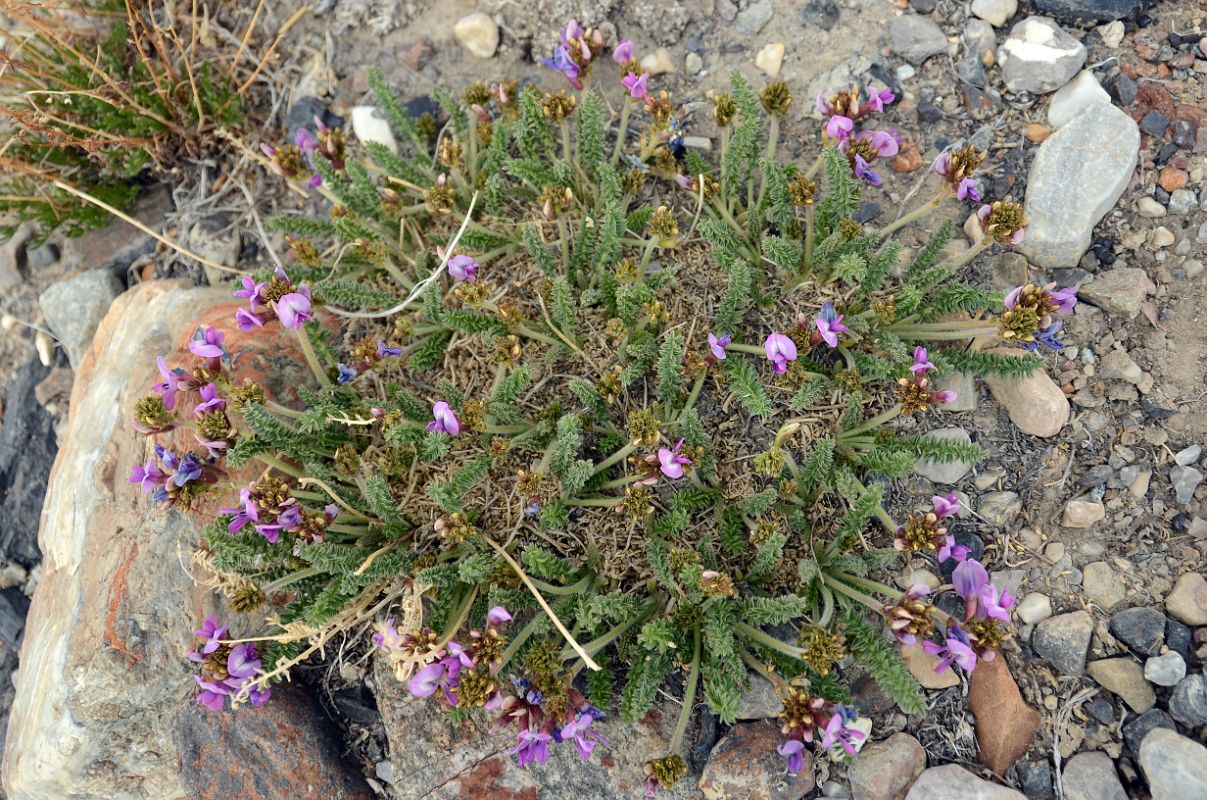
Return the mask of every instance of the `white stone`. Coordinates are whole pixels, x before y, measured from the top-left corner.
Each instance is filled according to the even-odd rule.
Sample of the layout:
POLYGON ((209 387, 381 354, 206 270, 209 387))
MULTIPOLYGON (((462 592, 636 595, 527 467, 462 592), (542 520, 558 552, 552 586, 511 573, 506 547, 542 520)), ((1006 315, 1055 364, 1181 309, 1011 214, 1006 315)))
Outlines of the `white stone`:
POLYGON ((354 106, 350 113, 353 132, 357 139, 363 143, 376 142, 386 147, 393 153, 398 153, 398 145, 389 123, 378 113, 378 109, 373 106, 354 106))
POLYGON ((1094 226, 1113 207, 1130 181, 1139 150, 1140 138, 1137 125, 1126 113, 1110 104, 1094 103, 1046 140, 1039 148, 1029 174, 1025 206, 1025 213, 1030 221, 1020 248, 1033 264, 1046 268, 1076 266, 1090 243, 1094 226))
POLYGON ((53 365, 55 344, 54 339, 44 331, 38 330, 35 334, 34 342, 36 351, 39 357, 40 363, 44 366, 49 367, 53 365))
POLYGON ((474 12, 458 20, 454 25, 453 31, 455 36, 468 51, 477 58, 488 59, 494 56, 499 42, 499 29, 497 23, 488 14, 481 12, 474 12))
POLYGON ((1003 80, 1010 91, 1037 94, 1051 92, 1063 85, 1081 69, 1086 59, 1086 48, 1050 18, 1032 15, 1015 24, 1008 37, 998 50, 997 59, 1001 67, 1003 80))
POLYGON ((1176 239, 1172 231, 1162 225, 1153 230, 1150 240, 1150 246, 1156 249, 1167 247, 1175 243, 1176 239))
POLYGON ((1033 592, 1026 595, 1020 602, 1015 612, 1021 622, 1027 624, 1035 624, 1051 617, 1053 612, 1050 597, 1041 593, 1033 592))
POLYGON ((1200 744, 1171 730, 1158 727, 1149 732, 1141 742, 1139 757, 1141 767, 1148 781, 1153 800, 1202 800, 1207 793, 1207 748, 1200 744))
POLYGON ((667 74, 675 72, 675 64, 671 55, 667 49, 663 48, 660 48, 647 55, 641 60, 640 65, 641 69, 651 75, 667 74))
POLYGON ((1090 71, 1086 70, 1054 93, 1051 98, 1048 113, 1048 124, 1054 129, 1059 129, 1085 110, 1091 103, 1102 102, 1110 103, 1110 97, 1090 71))
POLYGON ((1018 10, 1018 0, 973 0, 971 7, 972 13, 977 17, 988 22, 995 27, 1002 27, 1018 10))
POLYGON ((772 78, 779 75, 785 51, 785 44, 781 42, 767 44, 759 51, 755 58, 756 67, 772 78))
POLYGON ((1150 658, 1145 662, 1144 673, 1146 679, 1155 685, 1168 687, 1174 686, 1186 676, 1186 663, 1180 654, 1171 650, 1161 655, 1150 658))
POLYGON ((694 52, 689 52, 685 58, 685 71, 689 74, 693 75, 698 74, 702 71, 704 66, 702 57, 698 54, 694 52))
POLYGON ((1160 203, 1153 198, 1148 196, 1143 196, 1137 202, 1137 208, 1138 212, 1141 217, 1153 219, 1162 217, 1167 214, 1167 209, 1160 203))
POLYGON ((1116 20, 1104 25, 1098 27, 1097 31, 1103 42, 1108 48, 1112 49, 1116 48, 1121 44, 1125 34, 1125 28, 1124 23, 1120 20, 1116 20))
POLYGON ((1025 796, 1016 790, 983 780, 957 764, 948 764, 927 769, 912 786, 905 796, 905 800, 1026 800, 1025 796))

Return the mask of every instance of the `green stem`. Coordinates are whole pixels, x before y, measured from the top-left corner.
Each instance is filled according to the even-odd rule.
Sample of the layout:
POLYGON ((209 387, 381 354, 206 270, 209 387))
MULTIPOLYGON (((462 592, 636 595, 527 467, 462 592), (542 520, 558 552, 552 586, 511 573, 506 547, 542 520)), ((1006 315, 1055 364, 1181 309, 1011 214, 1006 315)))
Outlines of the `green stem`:
POLYGON ((331 380, 326 371, 321 365, 310 341, 308 335, 302 327, 298 327, 295 331, 303 354, 309 366, 321 385, 325 386, 329 386, 333 385, 331 380))
POLYGON ((807 275, 812 273, 813 262, 814 236, 814 204, 808 204, 805 209, 806 224, 803 268, 803 273, 807 275))
POLYGON ((766 352, 763 346, 747 344, 743 344, 731 342, 727 349, 733 351, 748 353, 755 355, 765 356, 766 352))
POLYGON ((278 458, 263 454, 256 454, 255 458, 265 464, 279 471, 299 479, 304 476, 301 471, 289 465, 278 458))
POLYGON ((735 632, 740 634, 753 641, 771 649, 793 658, 801 659, 805 651, 781 641, 772 636, 745 623, 740 622, 734 628, 735 632))
MULTIPOLYGON (((853 577, 844 575, 844 580, 839 580, 829 574, 823 574, 823 581, 825 585, 874 610, 882 610, 884 603, 875 598, 856 590, 844 581, 853 577)), ((902 593, 896 593, 896 598, 900 597, 902 593)))
POLYGON ((601 489, 616 488, 622 487, 634 483, 643 479, 643 476, 639 475, 631 475, 622 477, 605 483, 600 486, 601 489))
POLYGON ((564 120, 560 125, 562 147, 563 151, 563 157, 568 161, 573 162, 570 131, 567 123, 564 120))
POLYGON ((577 594, 586 590, 595 578, 595 575, 588 575, 574 584, 566 586, 556 586, 529 576, 533 584, 545 594, 558 595, 570 595, 577 594))
POLYGON ((540 627, 541 623, 545 621, 546 617, 542 614, 538 614, 514 637, 511 640, 500 656, 500 663, 504 665, 508 664, 510 660, 521 647, 528 638, 540 627))
POLYGON ((634 442, 629 442, 595 467, 593 474, 598 474, 627 457, 638 445, 634 442))
POLYGON ((531 329, 523 324, 516 329, 518 333, 527 337, 541 341, 553 346, 562 346, 563 343, 550 336, 538 332, 531 329))
POLYGON ((642 258, 638 266, 637 275, 638 282, 644 277, 646 268, 658 243, 657 237, 651 237, 647 242, 646 247, 643 253, 642 258))
POLYGON ((707 375, 707 370, 704 370, 696 379, 687 399, 677 417, 677 419, 681 419, 684 414, 693 407, 701 392, 707 375))
POLYGON ((622 498, 569 498, 564 501, 567 505, 583 507, 612 507, 618 504, 622 498))
MULTIPOLYGON (((648 602, 637 615, 608 632, 583 645, 583 649, 592 656, 617 639, 633 626, 648 619, 660 602, 657 597, 648 602)), ((563 660, 576 655, 572 648, 567 647, 562 652, 563 660)))
POLYGON ((632 100, 628 97, 626 97, 623 104, 619 122, 616 140, 611 158, 612 165, 617 165, 624 147, 627 130, 632 104, 632 100))
POLYGON ((564 218, 558 217, 557 223, 560 239, 560 248, 563 271, 568 275, 570 267, 570 258, 569 231, 564 218))
POLYGON ((694 706, 701 670, 701 633, 698 625, 693 632, 693 658, 684 695, 683 704, 676 727, 669 746, 670 752, 676 752, 686 731, 694 706))
POLYGON ((940 196, 924 204, 896 220, 877 232, 877 237, 882 240, 890 234, 898 229, 931 213, 941 205, 944 197, 940 196))
POLYGON ((304 569, 291 573, 263 586, 261 591, 266 595, 273 593, 293 583, 322 573, 323 569, 317 566, 311 566, 304 569))
POLYGON ((266 400, 265 407, 274 413, 289 417, 296 419, 300 419, 304 416, 303 412, 289 408, 271 400, 266 400))
POLYGON ((884 424, 899 416, 901 412, 901 407, 899 404, 876 416, 859 426, 850 430, 844 431, 839 434, 839 439, 844 440, 849 436, 854 436, 884 424))

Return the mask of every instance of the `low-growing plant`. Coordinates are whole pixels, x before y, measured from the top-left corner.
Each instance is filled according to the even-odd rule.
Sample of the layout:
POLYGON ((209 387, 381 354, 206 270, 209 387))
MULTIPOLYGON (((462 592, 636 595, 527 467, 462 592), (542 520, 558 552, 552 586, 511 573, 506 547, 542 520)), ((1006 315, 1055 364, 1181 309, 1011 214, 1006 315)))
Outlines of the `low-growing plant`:
POLYGON ((267 148, 280 174, 316 188, 331 202, 323 219, 299 214, 269 220, 290 244, 292 264, 242 282, 237 328, 264 337, 294 334, 315 376, 296 409, 235 378, 222 331, 198 329, 190 365, 160 364, 163 380, 136 408, 136 426, 151 435, 190 426, 200 447, 177 453, 162 448, 130 477, 162 505, 188 508, 207 494, 239 495, 208 527, 198 556, 235 610, 267 614, 276 627, 255 640, 229 640, 212 619, 200 630, 201 703, 263 703, 273 682, 338 634, 376 620, 373 643, 414 695, 435 696, 464 715, 481 706, 518 731, 518 763, 545 762, 550 746, 572 739, 584 759, 600 741, 591 726, 607 710, 631 722, 643 717, 672 673, 683 672, 682 712, 667 752, 645 764, 647 794, 684 775, 683 736, 699 700, 725 723, 734 722, 749 671, 766 676, 779 690, 787 769, 801 770, 806 743, 855 751, 866 734, 836 666, 848 653, 910 714, 927 706, 896 645, 917 645, 969 671, 1007 639, 1011 597, 946 529, 960 502, 951 494, 898 522, 885 510, 886 479, 910 473, 917 460, 976 460, 979 446, 921 435, 912 420, 941 412, 955 395, 935 382, 954 372, 1021 377, 1044 363, 1032 354, 1005 355, 971 347, 974 338, 1057 346, 1058 317, 1076 303, 1073 291, 1028 285, 1003 295, 956 280, 960 267, 992 246, 1019 242, 1026 222, 1017 203, 998 201, 979 207, 985 237, 956 257, 944 259, 954 226, 945 221, 908 260, 892 233, 945 204, 980 200, 975 173, 984 156, 971 147, 945 152, 933 168, 943 177, 938 197, 878 230, 852 221, 861 193, 899 145, 894 133, 868 128, 894 95, 869 87, 819 99, 825 147, 802 167, 777 159, 782 119, 794 96, 783 81, 756 90, 738 73, 712 103, 721 141, 717 157, 686 147, 673 99, 649 87, 625 41, 606 65, 601 34, 569 24, 550 66, 565 75, 574 90, 473 83, 459 97, 433 91, 448 119, 438 131, 415 123, 375 72, 370 83, 404 150, 369 141, 356 158, 337 129, 267 148), (923 585, 901 592, 875 578, 903 555, 958 561, 952 580, 964 613, 940 613, 923 585), (617 71, 625 96, 614 128, 602 91, 585 88, 591 73, 617 71), (250 484, 235 486, 229 473, 258 460, 266 471, 250 484))

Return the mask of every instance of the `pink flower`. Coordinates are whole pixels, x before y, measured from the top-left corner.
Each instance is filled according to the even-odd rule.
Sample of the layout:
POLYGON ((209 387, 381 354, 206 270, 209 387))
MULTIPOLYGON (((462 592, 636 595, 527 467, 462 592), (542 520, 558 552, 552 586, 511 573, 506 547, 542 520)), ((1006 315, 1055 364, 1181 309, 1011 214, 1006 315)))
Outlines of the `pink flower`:
POLYGON ((978 609, 977 614, 982 618, 993 618, 1008 623, 1010 618, 1009 611, 1015 603, 1015 598, 1007 587, 1003 587, 999 592, 991 583, 980 588, 978 609))
POLYGON ((311 313, 312 304, 308 287, 302 286, 298 291, 285 294, 276 302, 275 307, 278 318, 284 327, 295 330, 300 329, 304 322, 313 320, 311 313))
POLYGON ((763 346, 768 359, 773 363, 773 371, 781 374, 787 371, 789 362, 796 360, 797 356, 796 346, 792 339, 782 333, 773 333, 768 336, 763 346))
POLYGON ((223 345, 225 334, 209 325, 198 328, 189 344, 189 349, 193 354, 203 358, 222 358, 226 353, 226 349, 223 345))
POLYGON ((618 64, 627 64, 633 60, 633 43, 629 40, 621 40, 613 50, 612 57, 618 64))
POLYGON ((712 356, 715 360, 725 360, 727 356, 727 347, 732 343, 732 338, 729 334, 724 334, 719 337, 714 333, 710 332, 707 337, 712 356))
POLYGON ((953 662, 957 664, 968 673, 975 669, 977 657, 975 651, 971 646, 967 635, 959 626, 953 626, 948 630, 946 640, 942 645, 929 641, 924 642, 922 646, 924 651, 930 654, 941 656, 934 670, 936 674, 941 673, 950 668, 953 662))
POLYGON ((648 96, 647 82, 649 77, 649 72, 642 72, 639 76, 630 71, 622 80, 622 84, 629 90, 630 96, 634 99, 645 100, 648 96))
POLYGON ((519 744, 510 752, 517 757, 517 762, 520 767, 526 767, 534 763, 546 764, 549 756, 548 749, 548 744, 552 739, 551 734, 529 730, 521 730, 519 734, 519 744))
POLYGON ((825 342, 829 347, 834 348, 838 345, 838 333, 848 332, 848 328, 842 323, 844 315, 838 315, 831 301, 826 301, 821 308, 815 320, 815 325, 820 335, 821 340, 825 342))
POLYGON ((476 263, 472 257, 465 255, 454 255, 449 261, 447 266, 449 274, 457 281, 473 281, 477 280, 477 272, 480 266, 476 263))
POLYGON ((854 711, 847 708, 840 703, 825 728, 821 742, 821 746, 828 749, 838 743, 851 756, 857 755, 857 750, 854 743, 865 738, 866 733, 847 726, 848 716, 854 720, 855 716, 854 711))
POLYGON ((261 327, 265 324, 265 320, 260 316, 251 312, 243 308, 239 308, 236 312, 236 322, 237 326, 240 330, 245 332, 257 327, 261 327))
POLYGON ((211 383, 204 386, 199 390, 201 398, 203 402, 197 405, 194 409, 194 414, 201 414, 213 410, 225 409, 226 403, 218 394, 217 386, 211 383))
POLYGON ((177 392, 189 387, 184 371, 179 369, 169 369, 164 357, 158 355, 156 362, 160 373, 163 378, 163 382, 153 386, 152 391, 161 396, 165 409, 170 411, 174 409, 177 392))
POLYGON ((870 83, 867 87, 868 100, 865 103, 861 113, 865 114, 873 111, 879 113, 883 112, 885 106, 895 101, 895 96, 891 89, 886 88, 877 92, 870 83))
POLYGON ((825 134, 827 138, 841 140, 850 135, 854 128, 854 123, 850 118, 836 114, 829 118, 825 125, 825 134))
POLYGON ((666 448, 660 448, 658 452, 658 460, 660 464, 660 471, 669 478, 674 479, 682 478, 684 474, 684 466, 692 466, 692 460, 679 453, 684 441, 682 437, 676 444, 673 450, 666 448))
POLYGON ((894 130, 887 131, 875 130, 865 130, 856 135, 857 140, 870 142, 880 157, 885 158, 895 156, 899 151, 899 141, 894 130))
POLYGON ((960 509, 960 501, 956 494, 952 493, 945 496, 931 496, 935 514, 939 520, 957 514, 960 509))
POLYGON ((777 747, 777 752, 787 758, 787 770, 790 774, 795 775, 799 773, 804 767, 804 743, 797 739, 790 739, 777 747))
POLYGON ((914 362, 908 369, 917 377, 923 377, 930 371, 935 371, 937 368, 928 359, 928 349, 917 345, 914 352, 914 362))
POLYGON ((512 620, 512 616, 504 606, 495 606, 488 611, 487 618, 487 622, 488 626, 497 628, 504 623, 512 620))
POLYGON ((460 431, 460 424, 455 414, 447 402, 439 401, 433 405, 433 421, 427 424, 427 430, 433 432, 445 432, 451 437, 456 437, 460 431))
POLYGON ((408 682, 408 689, 413 696, 420 697, 428 697, 447 684, 447 672, 441 663, 435 662, 417 671, 408 682))

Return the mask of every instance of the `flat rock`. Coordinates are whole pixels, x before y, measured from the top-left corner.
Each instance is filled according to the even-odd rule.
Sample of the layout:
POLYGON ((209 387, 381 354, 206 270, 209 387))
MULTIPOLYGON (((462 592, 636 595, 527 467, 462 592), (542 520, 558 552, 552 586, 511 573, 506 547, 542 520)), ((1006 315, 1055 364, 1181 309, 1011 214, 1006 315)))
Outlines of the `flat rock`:
POLYGON ((1032 625, 1052 617, 1052 607, 1050 598, 1043 593, 1033 592, 1024 596, 1015 609, 1015 614, 1022 623, 1032 625))
POLYGON ((1017 12, 1018 6, 1017 0, 973 0, 970 10, 977 17, 989 23, 995 27, 1002 27, 1017 12))
POLYGON ((1174 719, 1190 727, 1207 726, 1207 678, 1202 674, 1193 674, 1180 680, 1169 698, 1169 712, 1174 719))
POLYGON ((785 740, 777 724, 765 720, 735 725, 714 747, 699 781, 700 790, 707 800, 730 800, 738 797, 753 800, 800 800, 815 787, 810 753, 805 752, 805 766, 797 776, 786 774, 784 758, 776 752, 776 747, 785 740))
POLYGON ((1010 525, 1018 516, 1022 509, 1022 502, 1017 493, 1009 491, 999 491, 986 493, 979 500, 977 507, 977 512, 987 524, 997 527, 1005 527, 1010 525))
POLYGON ((954 371, 941 375, 936 381, 936 389, 956 391, 956 399, 952 402, 944 405, 944 410, 952 412, 975 411, 978 407, 978 395, 975 377, 968 373, 954 371))
POLYGON ((1137 16, 1141 11, 1154 5, 1156 0, 1031 0, 1030 5, 1033 11, 1053 17, 1062 22, 1072 24, 1081 24, 1099 22, 1108 22, 1137 16))
POLYGON ((1063 771, 1063 786, 1066 800, 1129 800, 1120 782, 1112 760, 1106 753, 1100 751, 1081 752, 1069 760, 1063 771))
POLYGON ((742 693, 736 719, 743 720, 773 719, 782 711, 783 705, 772 683, 759 673, 749 672, 749 687, 742 693))
POLYGON ((1000 655, 991 661, 979 660, 976 669, 970 674, 969 708, 977 718, 976 735, 979 747, 978 760, 996 774, 1002 776, 1029 747, 1041 721, 1041 713, 1024 701, 1004 658, 1000 655))
POLYGON ((1134 385, 1142 382, 1144 374, 1142 370, 1125 350, 1118 349, 1110 351, 1103 356, 1099 364, 1099 374, 1104 378, 1110 380, 1123 380, 1134 385))
POLYGON ((1121 267, 1096 275, 1093 279, 1079 287, 1079 298, 1106 311, 1111 314, 1133 319, 1140 313, 1141 306, 1148 295, 1156 291, 1156 286, 1142 269, 1127 267, 1121 267))
POLYGON ((1105 517, 1105 506, 1099 501, 1070 500, 1065 506, 1060 524, 1065 527, 1077 529, 1085 529, 1090 528, 1105 517))
POLYGON ((1207 625, 1207 580, 1200 573, 1189 572, 1180 576, 1165 602, 1167 612, 1173 617, 1190 626, 1198 626, 1207 625))
MULTIPOLYGON (((973 462, 964 461, 938 462, 927 459, 918 459, 915 468, 915 473, 935 483, 946 484, 953 484, 957 482, 970 472, 973 466, 973 462)), ((971 444, 971 437, 964 429, 956 427, 938 429, 925 435, 930 438, 971 444)))
POLYGON ((1162 612, 1154 608, 1139 607, 1123 610, 1113 615, 1109 624, 1109 630, 1114 637, 1125 644, 1138 654, 1145 656, 1157 655, 1165 641, 1166 617, 1162 612))
POLYGON ((1140 665, 1131 657, 1126 656, 1116 658, 1104 659, 1090 663, 1087 668, 1089 675, 1101 686, 1121 698, 1135 713, 1142 714, 1155 706, 1156 698, 1152 687, 1145 679, 1144 672, 1140 665))
POLYGON ((474 56, 481 59, 488 59, 494 56, 499 42, 499 27, 492 17, 483 12, 474 12, 459 19, 453 26, 453 33, 461 44, 474 56))
POLYGON ((1054 129, 1059 129, 1081 113, 1092 103, 1101 102, 1110 103, 1110 97, 1090 71, 1085 70, 1055 92, 1051 98, 1048 113, 1048 124, 1054 129))
POLYGON ((774 14, 774 10, 771 0, 756 0, 737 13, 736 28, 738 33, 745 36, 752 36, 758 34, 771 20, 774 14))
POLYGON ((924 771, 906 796, 906 800, 1026 800, 1025 795, 1013 789, 983 780, 957 764, 949 764, 930 768, 924 771))
POLYGON ((943 689, 960 685, 960 680, 954 669, 950 668, 938 673, 935 669, 939 662, 938 656, 925 652, 919 644, 901 647, 901 655, 913 677, 925 688, 934 690, 943 689))
POLYGON ((124 286, 114 274, 106 270, 94 269, 62 280, 48 287, 39 297, 39 306, 48 325, 63 346, 73 367, 79 366, 85 353, 91 345, 98 326, 116 297, 122 293, 124 286))
MULTIPOLYGON (((95 269, 108 269, 118 274, 122 273, 139 257, 153 252, 157 241, 125 221, 116 220, 106 226, 88 232, 78 237, 64 240, 61 258, 69 268, 83 272, 95 269)), ((174 209, 170 188, 162 183, 142 190, 130 212, 131 216, 154 230, 161 230, 166 215, 174 209)))
POLYGON ((1168 687, 1174 686, 1186 676, 1186 664, 1181 655, 1171 650, 1160 655, 1149 658, 1144 667, 1144 676, 1149 682, 1159 686, 1168 687))
POLYGON ((1063 676, 1076 676, 1082 674, 1093 630, 1093 619, 1086 611, 1075 611, 1050 618, 1037 625, 1032 637, 1032 644, 1037 654, 1051 663, 1063 676))
POLYGON ((1169 477, 1177 502, 1185 505, 1192 501, 1195 491, 1204 479, 1203 473, 1194 467, 1186 466, 1174 466, 1169 471, 1169 477))
POLYGON ((1157 728, 1150 732, 1142 742, 1139 755, 1140 765, 1148 781, 1153 800, 1195 800, 1207 796, 1207 748, 1195 741, 1163 728, 1157 728))
POLYGON ((929 57, 947 52, 948 44, 946 36, 941 29, 927 18, 917 15, 908 14, 893 19, 889 25, 889 37, 893 52, 912 64, 920 64, 929 57))
MULTIPOLYGON (((1043 437, 1055 436, 1069 420, 1071 409, 1068 399, 1044 369, 1038 368, 1025 378, 1010 378, 987 376, 985 382, 994 397, 1006 410, 1013 424, 1025 434, 1043 437)), ((987 351, 995 354, 1019 357, 1026 354, 1024 350, 1002 347, 987 351)))
POLYGON ((1116 567, 1103 561, 1088 563, 1083 569, 1083 592, 1104 611, 1109 612, 1124 600, 1126 593, 1122 580, 1116 567))
POLYGON ((1030 16, 1015 24, 1007 38, 998 49, 997 57, 1007 89, 1012 92, 1045 93, 1058 89, 1071 79, 1084 65, 1086 58, 1086 47, 1068 34, 1050 18, 1039 16, 1030 16))
POLYGON ((1115 204, 1128 184, 1137 159, 1140 137, 1136 124, 1126 113, 1107 103, 1092 103, 1040 145, 1029 173, 1025 209, 1029 222, 1020 249, 1035 265, 1049 269, 1076 266, 1090 243, 1094 227, 1115 204))
POLYGON ((355 136, 362 144, 371 142, 381 144, 394 153, 398 153, 398 144, 389 123, 376 106, 353 106, 350 111, 351 125, 355 136))
POLYGON ((884 741, 868 744, 862 749, 858 758, 854 759, 848 769, 847 776, 853 796, 859 800, 903 800, 910 788, 926 767, 926 753, 918 741, 907 733, 897 732, 884 741))
POLYGON ((1138 755, 1142 741, 1153 730, 1157 728, 1164 728, 1170 730, 1176 730, 1176 725, 1167 713, 1158 708, 1153 708, 1123 725, 1123 735, 1125 744, 1132 753, 1138 755))

